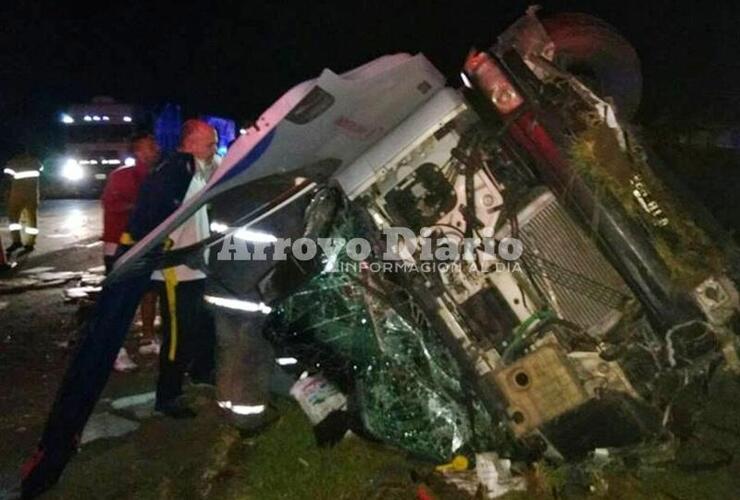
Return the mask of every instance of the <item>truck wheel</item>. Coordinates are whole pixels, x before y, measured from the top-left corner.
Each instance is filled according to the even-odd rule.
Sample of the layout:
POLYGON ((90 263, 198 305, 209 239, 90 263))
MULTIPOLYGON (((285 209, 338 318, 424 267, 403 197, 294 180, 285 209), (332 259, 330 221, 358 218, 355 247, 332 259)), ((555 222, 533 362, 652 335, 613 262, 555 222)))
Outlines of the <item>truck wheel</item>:
POLYGON ((642 77, 639 59, 636 52, 629 42, 625 39, 611 26, 598 18, 583 13, 563 13, 542 20, 542 23, 555 46, 555 64, 573 74, 602 98, 611 97, 616 106, 619 117, 629 121, 637 111, 642 93, 642 77))

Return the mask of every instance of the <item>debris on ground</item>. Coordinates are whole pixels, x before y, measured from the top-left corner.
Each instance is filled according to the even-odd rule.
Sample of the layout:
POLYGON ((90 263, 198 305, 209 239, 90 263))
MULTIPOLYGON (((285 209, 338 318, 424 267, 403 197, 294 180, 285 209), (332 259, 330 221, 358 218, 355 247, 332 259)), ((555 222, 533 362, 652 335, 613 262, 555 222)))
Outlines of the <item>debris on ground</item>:
POLYGON ((98 240, 90 243, 79 243, 74 246, 77 248, 86 248, 86 249, 98 247, 103 245, 103 241, 102 240, 98 240))
POLYGON ((526 491, 526 483, 523 477, 513 475, 511 471, 511 460, 499 458, 498 454, 494 452, 480 453, 476 455, 476 474, 479 481, 483 488, 485 497, 490 499, 499 497, 511 491, 526 491))
POLYGON ((439 465, 434 469, 438 472, 444 473, 447 472, 459 472, 467 470, 469 467, 469 461, 466 456, 462 455, 456 455, 450 463, 439 465))
POLYGON ((65 289, 64 292, 65 300, 69 302, 95 301, 98 295, 102 289, 101 284, 105 279, 103 266, 91 268, 78 276, 79 280, 77 286, 65 289))
POLYGON ((312 424, 316 425, 323 421, 332 412, 346 408, 347 400, 345 395, 333 384, 324 377, 318 374, 297 381, 291 389, 289 393, 294 397, 308 417, 312 424))
POLYGON ((82 435, 80 442, 84 445, 98 439, 116 437, 122 436, 132 432, 139 428, 140 423, 106 412, 94 414, 89 420, 82 435))
POLYGON ((498 498, 510 492, 519 491, 526 491, 527 485, 525 477, 512 474, 510 460, 501 458, 494 452, 475 453, 475 468, 469 468, 469 462, 464 456, 459 455, 451 462, 435 468, 436 473, 441 477, 443 481, 454 487, 460 492, 472 497, 493 499, 498 498))
POLYGON ((97 268, 92 268, 83 273, 80 279, 80 286, 96 286, 100 285, 105 278, 104 271, 97 268))
POLYGON ((15 294, 38 289, 57 287, 65 284, 72 280, 82 278, 83 273, 70 271, 56 272, 50 271, 48 267, 38 267, 21 273, 23 277, 12 278, 0 281, 0 295, 7 294, 15 294))
POLYGON ((113 409, 120 410, 149 404, 153 404, 156 395, 154 391, 142 393, 121 397, 116 399, 111 402, 111 406, 113 409))
POLYGON ((440 475, 444 482, 448 483, 461 492, 471 496, 475 495, 479 489, 479 481, 476 474, 476 471, 469 468, 469 460, 463 455, 456 455, 452 461, 446 464, 439 465, 435 467, 435 472, 440 475))
POLYGON ((83 286, 79 287, 75 287, 66 289, 64 291, 65 300, 71 302, 83 300, 94 300, 94 296, 100 292, 101 287, 91 286, 83 286))
POLYGON ((14 294, 23 292, 34 289, 40 284, 39 280, 31 278, 12 278, 10 279, 0 281, 0 295, 14 294))
POLYGON ((338 443, 349 431, 350 423, 347 411, 347 399, 337 386, 319 374, 298 379, 290 390, 290 395, 294 397, 313 425, 318 446, 332 445, 338 443))
POLYGON ((52 271, 56 268, 53 267, 45 266, 39 266, 27 269, 26 269, 19 272, 19 274, 30 275, 43 273, 52 271))
POLYGON ((440 474, 444 482, 448 484, 459 492, 472 498, 476 495, 480 488, 480 483, 477 474, 475 470, 467 470, 463 471, 449 472, 440 474))

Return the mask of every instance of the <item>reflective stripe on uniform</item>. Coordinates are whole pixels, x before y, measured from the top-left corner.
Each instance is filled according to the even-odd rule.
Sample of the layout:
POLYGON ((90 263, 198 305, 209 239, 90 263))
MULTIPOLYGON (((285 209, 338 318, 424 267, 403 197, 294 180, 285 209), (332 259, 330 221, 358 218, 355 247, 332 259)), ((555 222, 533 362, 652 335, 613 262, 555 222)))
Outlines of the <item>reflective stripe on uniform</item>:
POLYGON ((217 296, 205 295, 204 300, 208 303, 218 307, 237 310, 245 312, 259 312, 263 314, 270 314, 273 309, 261 302, 259 303, 249 301, 217 296))
POLYGON ((14 174, 14 179, 17 180, 29 178, 35 178, 40 176, 40 172, 38 171, 25 171, 21 172, 18 172, 14 174))
POLYGON ((19 231, 22 229, 22 225, 18 223, 12 223, 8 225, 10 231, 19 231))
POLYGON ((161 270, 165 280, 165 287, 168 305, 168 310, 170 318, 170 341, 168 353, 168 358, 170 361, 174 361, 176 356, 177 340, 177 323, 176 294, 177 276, 175 268, 172 267, 161 270))
POLYGON ((4 168, 3 172, 13 177, 14 180, 17 180, 29 178, 35 178, 40 176, 40 171, 34 170, 16 172, 15 170, 8 168, 4 168))
POLYGON ((39 234, 39 230, 38 228, 26 227, 25 230, 26 233, 30 235, 37 235, 39 234))
POLYGON ((236 414, 241 415, 257 415, 263 413, 267 407, 264 405, 235 405, 230 401, 218 401, 217 403, 219 407, 229 410, 236 414))

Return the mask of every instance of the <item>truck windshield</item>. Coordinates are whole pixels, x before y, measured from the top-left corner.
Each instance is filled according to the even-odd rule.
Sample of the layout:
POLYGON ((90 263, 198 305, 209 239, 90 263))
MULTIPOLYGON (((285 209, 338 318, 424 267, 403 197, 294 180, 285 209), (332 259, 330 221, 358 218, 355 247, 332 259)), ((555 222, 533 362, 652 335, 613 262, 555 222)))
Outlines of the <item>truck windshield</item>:
POLYGON ((133 132, 133 125, 111 124, 92 124, 90 125, 75 125, 66 127, 67 137, 67 141, 71 143, 108 142, 127 142, 130 138, 133 132))

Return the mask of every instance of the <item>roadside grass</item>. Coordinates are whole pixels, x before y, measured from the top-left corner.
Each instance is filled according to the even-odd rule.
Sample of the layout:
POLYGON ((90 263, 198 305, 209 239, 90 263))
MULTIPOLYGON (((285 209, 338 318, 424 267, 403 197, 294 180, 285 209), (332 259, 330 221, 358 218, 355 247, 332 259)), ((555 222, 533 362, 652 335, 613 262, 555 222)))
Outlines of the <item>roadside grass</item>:
POLYGON ((350 435, 333 448, 319 448, 316 444, 311 425, 298 406, 286 401, 279 404, 283 417, 266 432, 254 439, 242 442, 232 455, 240 455, 236 468, 243 481, 230 480, 224 498, 287 499, 302 499, 415 498, 415 490, 410 471, 421 465, 409 461, 403 452, 350 435))
POLYGON ((93 442, 71 461, 59 484, 49 492, 48 498, 126 498, 147 499, 220 498, 229 499, 414 499, 416 485, 410 472, 427 466, 411 460, 401 451, 350 435, 333 448, 318 448, 310 424, 296 403, 281 400, 279 406, 282 416, 271 428, 254 438, 242 439, 205 397, 197 397, 198 417, 187 422, 154 417, 144 420, 138 430, 126 436, 93 442))

